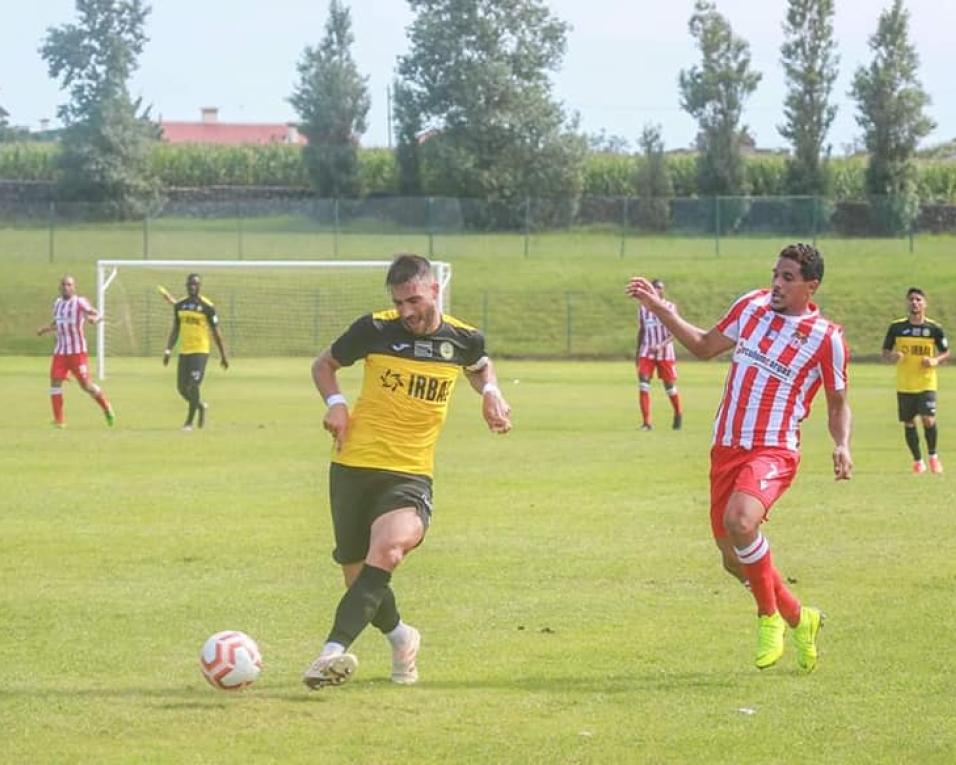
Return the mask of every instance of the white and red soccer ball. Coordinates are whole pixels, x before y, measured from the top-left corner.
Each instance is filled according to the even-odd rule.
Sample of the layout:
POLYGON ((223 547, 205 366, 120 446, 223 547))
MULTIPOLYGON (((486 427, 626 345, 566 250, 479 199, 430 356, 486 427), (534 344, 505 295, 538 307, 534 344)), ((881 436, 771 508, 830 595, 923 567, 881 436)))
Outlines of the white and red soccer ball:
POLYGON ((253 639, 241 631, 222 631, 210 636, 201 649, 200 664, 203 675, 210 684, 217 688, 225 690, 237 690, 251 685, 258 677, 261 671, 262 663, 261 652, 253 639))

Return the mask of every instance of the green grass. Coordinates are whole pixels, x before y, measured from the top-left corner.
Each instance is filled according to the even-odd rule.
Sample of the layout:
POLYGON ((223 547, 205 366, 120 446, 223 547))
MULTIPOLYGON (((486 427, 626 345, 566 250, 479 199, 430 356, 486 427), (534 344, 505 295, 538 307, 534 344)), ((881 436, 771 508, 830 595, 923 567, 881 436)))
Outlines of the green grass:
MULTIPOLYGON (((779 666, 762 674, 751 667, 754 622, 750 597, 722 571, 708 531, 706 470, 711 420, 725 365, 682 363, 680 384, 687 411, 682 433, 666 429, 667 405, 657 384, 653 394, 659 429, 638 433, 634 383, 629 363, 500 362, 502 386, 515 409, 516 429, 504 439, 485 432, 473 393, 459 389, 438 454, 435 521, 426 541, 399 570, 394 581, 403 615, 424 633, 420 685, 402 689, 387 682, 388 650, 373 629, 355 644, 362 666, 349 686, 310 694, 299 683, 300 673, 318 651, 341 590, 340 574, 330 560, 331 536, 326 497, 327 438, 305 359, 239 359, 227 373, 211 368, 204 391, 211 404, 209 429, 187 435, 177 431, 185 408, 175 395, 173 373, 154 360, 119 359, 105 385, 120 414, 117 429, 106 429, 98 409, 71 384, 66 387, 67 431, 48 428, 47 358, 0 358, 0 440, 0 622, 2 761, 17 763, 383 763, 886 762, 952 763, 956 758, 953 656, 956 525, 951 475, 912 477, 895 414, 891 369, 857 364, 851 370, 856 476, 849 484, 832 482, 822 401, 804 428, 805 453, 798 481, 779 503, 768 529, 776 560, 800 596, 828 611, 820 667, 812 677, 798 674, 791 651, 779 666), (257 685, 237 696, 214 691, 200 677, 196 654, 207 635, 224 628, 244 629, 260 641, 266 667, 257 685)), ((942 369, 941 454, 950 455, 946 392, 952 384, 942 369)), ((354 368, 342 378, 353 398, 360 378, 354 368)))
MULTIPOLYGON (((149 228, 149 254, 152 259, 335 259, 385 259, 399 250, 416 251, 450 261, 453 266, 453 312, 486 330, 490 347, 500 357, 624 357, 633 351, 635 305, 622 294, 627 277, 636 273, 665 278, 672 296, 689 319, 709 327, 739 293, 768 283, 774 256, 791 236, 722 238, 718 257, 711 237, 635 237, 627 239, 622 256, 620 236, 599 230, 536 234, 530 238, 527 258, 522 235, 438 234, 431 239, 417 232, 334 234, 287 217, 245 220, 161 220, 149 228)), ((914 254, 902 239, 819 239, 828 272, 817 298, 829 317, 845 325, 855 357, 876 357, 888 322, 903 313, 905 288, 916 283, 929 291, 930 314, 950 329, 956 322, 956 236, 924 236, 916 240, 914 254)), ((54 263, 48 261, 49 232, 42 228, 0 228, 0 353, 47 353, 50 339, 34 337, 35 326, 46 321, 59 276, 68 270, 77 277, 82 294, 95 295, 95 260, 143 257, 142 225, 58 227, 54 235, 54 263)), ((215 295, 218 277, 206 274, 206 290, 215 295)))

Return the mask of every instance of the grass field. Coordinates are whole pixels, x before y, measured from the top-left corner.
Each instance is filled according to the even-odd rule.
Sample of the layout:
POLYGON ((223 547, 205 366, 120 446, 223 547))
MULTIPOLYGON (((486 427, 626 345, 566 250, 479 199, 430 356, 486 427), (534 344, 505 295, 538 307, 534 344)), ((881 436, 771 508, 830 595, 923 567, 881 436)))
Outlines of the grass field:
MULTIPOLYGON (((719 258, 710 237, 631 237, 621 257, 620 236, 596 230, 535 235, 525 258, 522 235, 445 235, 433 238, 433 254, 452 263, 454 271, 452 286, 454 314, 485 329, 491 350, 499 356, 538 357, 574 356, 620 358, 633 351, 634 303, 623 296, 623 283, 636 272, 666 279, 673 297, 689 319, 709 326, 741 291, 767 284, 774 256, 791 237, 732 237, 723 239, 719 258)), ((828 270, 817 299, 829 317, 845 325, 855 357, 876 357, 888 322, 902 313, 905 289, 913 283, 928 289, 930 315, 951 329, 956 323, 956 237, 922 236, 911 255, 904 239, 820 239, 828 270)), ((95 260, 142 257, 142 232, 130 226, 91 226, 57 230, 56 260, 50 264, 44 249, 47 234, 43 230, 0 228, 0 353, 48 353, 49 338, 35 338, 35 328, 47 319, 59 276, 68 271, 76 275, 81 294, 95 296, 95 260)), ((352 234, 339 236, 298 230, 287 221, 244 223, 242 254, 248 259, 383 259, 402 249, 428 253, 428 237, 414 234, 352 234)), ((237 258, 236 236, 228 221, 166 223, 152 234, 151 258, 237 258)), ((229 305, 223 278, 207 272, 204 287, 224 311, 229 305)), ((185 274, 178 274, 169 286, 175 289, 185 274)), ((268 295, 268 278, 262 288, 268 295)))
MULTIPOLYGON (((832 482, 822 402, 804 428, 805 453, 799 480, 778 505, 768 531, 778 563, 800 596, 829 612, 818 672, 802 677, 789 651, 780 666, 761 674, 751 667, 754 620, 750 596, 723 573, 708 535, 706 472, 711 417, 718 399, 724 364, 682 364, 681 386, 687 407, 685 430, 638 433, 633 375, 629 363, 500 362, 500 377, 515 411, 516 429, 504 439, 485 433, 473 394, 460 388, 438 454, 435 521, 425 544, 401 568, 393 581, 404 616, 424 633, 420 685, 403 689, 387 682, 388 652, 383 638, 370 629, 355 645, 362 664, 353 684, 309 693, 298 680, 323 640, 342 583, 332 562, 325 479, 328 445, 305 359, 237 360, 232 370, 209 372, 210 426, 203 432, 179 433, 184 407, 174 394, 173 372, 152 359, 118 359, 105 385, 120 415, 117 429, 107 430, 97 409, 71 384, 66 391, 68 430, 49 429, 45 357, 0 357, 0 443, 0 634, 2 762, 19 763, 688 763, 953 763, 956 759, 953 593, 956 589, 956 517, 952 476, 912 476, 897 423, 891 369, 857 364, 851 371, 856 476, 848 485, 832 482), (224 628, 244 629, 260 641, 266 667, 257 685, 237 696, 214 691, 200 677, 196 654, 207 635, 224 628)), ((941 454, 951 455, 950 374, 942 369, 941 454)), ((654 411, 665 425, 667 405, 655 386, 654 411)), ((343 378, 354 397, 357 369, 343 378)))

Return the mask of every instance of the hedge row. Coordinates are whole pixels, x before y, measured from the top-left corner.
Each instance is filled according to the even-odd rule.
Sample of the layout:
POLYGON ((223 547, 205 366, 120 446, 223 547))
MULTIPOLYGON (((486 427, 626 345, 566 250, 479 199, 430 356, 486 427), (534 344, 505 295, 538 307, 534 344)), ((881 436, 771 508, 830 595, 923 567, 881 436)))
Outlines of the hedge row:
MULTIPOLYGON (((237 146, 174 145, 161 143, 153 151, 153 167, 167 187, 200 187, 221 185, 307 187, 308 180, 299 148, 287 145, 237 146)), ((56 179, 57 144, 45 143, 0 143, 0 180, 23 181, 51 181, 56 179)), ((634 178, 639 159, 629 155, 593 154, 587 158, 584 170, 584 194, 591 196, 637 196, 634 178)), ((785 196, 789 194, 786 179, 786 157, 781 155, 753 155, 746 158, 746 175, 749 193, 754 196, 785 196)), ((397 168, 391 150, 372 148, 359 151, 363 195, 393 195, 398 193, 397 168)), ((917 160, 919 192, 924 201, 956 202, 956 160, 917 160)), ((830 165, 834 199, 861 199, 864 195, 865 158, 854 157, 831 160, 830 165)), ((689 153, 668 156, 676 197, 697 196, 695 156, 689 153)))

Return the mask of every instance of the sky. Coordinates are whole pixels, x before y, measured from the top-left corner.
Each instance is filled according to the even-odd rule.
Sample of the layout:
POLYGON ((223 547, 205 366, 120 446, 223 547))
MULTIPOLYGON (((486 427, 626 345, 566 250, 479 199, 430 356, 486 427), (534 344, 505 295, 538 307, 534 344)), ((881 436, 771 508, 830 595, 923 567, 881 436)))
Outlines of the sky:
MULTIPOLYGON (((131 92, 152 106, 152 115, 169 120, 198 120, 200 107, 219 107, 220 120, 230 122, 285 122, 297 119, 288 99, 297 79, 296 65, 307 45, 317 45, 323 36, 328 10, 327 0, 153 0, 146 30, 149 40, 131 83, 131 92)), ((666 148, 690 147, 695 136, 695 122, 679 108, 677 81, 680 70, 694 65, 700 57, 687 28, 694 0, 547 0, 553 14, 571 25, 564 62, 552 76, 555 96, 569 113, 578 112, 583 131, 624 137, 633 147, 645 123, 661 124, 666 148)), ((56 109, 68 97, 50 77, 38 51, 48 28, 77 21, 74 0, 39 0, 30 4, 10 1, 0 23, 0 103, 10 114, 11 123, 37 130, 45 117, 56 127, 56 109)), ((764 75, 756 91, 746 103, 743 119, 762 149, 787 146, 778 133, 786 87, 778 59, 787 0, 717 0, 718 10, 728 18, 736 33, 750 43, 753 67, 764 75)), ((361 72, 367 76, 372 102, 364 146, 388 146, 387 88, 393 77, 398 56, 407 53, 406 29, 414 18, 405 0, 344 0, 351 10, 355 40, 353 55, 361 72)), ((927 146, 956 138, 956 98, 951 97, 956 0, 905 0, 910 13, 910 35, 920 55, 920 80, 934 101, 927 111, 938 126, 921 144, 927 146)), ((854 70, 872 59, 867 43, 877 26, 878 15, 892 0, 836 0, 835 35, 841 62, 833 99, 840 109, 827 139, 836 155, 847 153, 861 135, 848 93, 854 70)))

